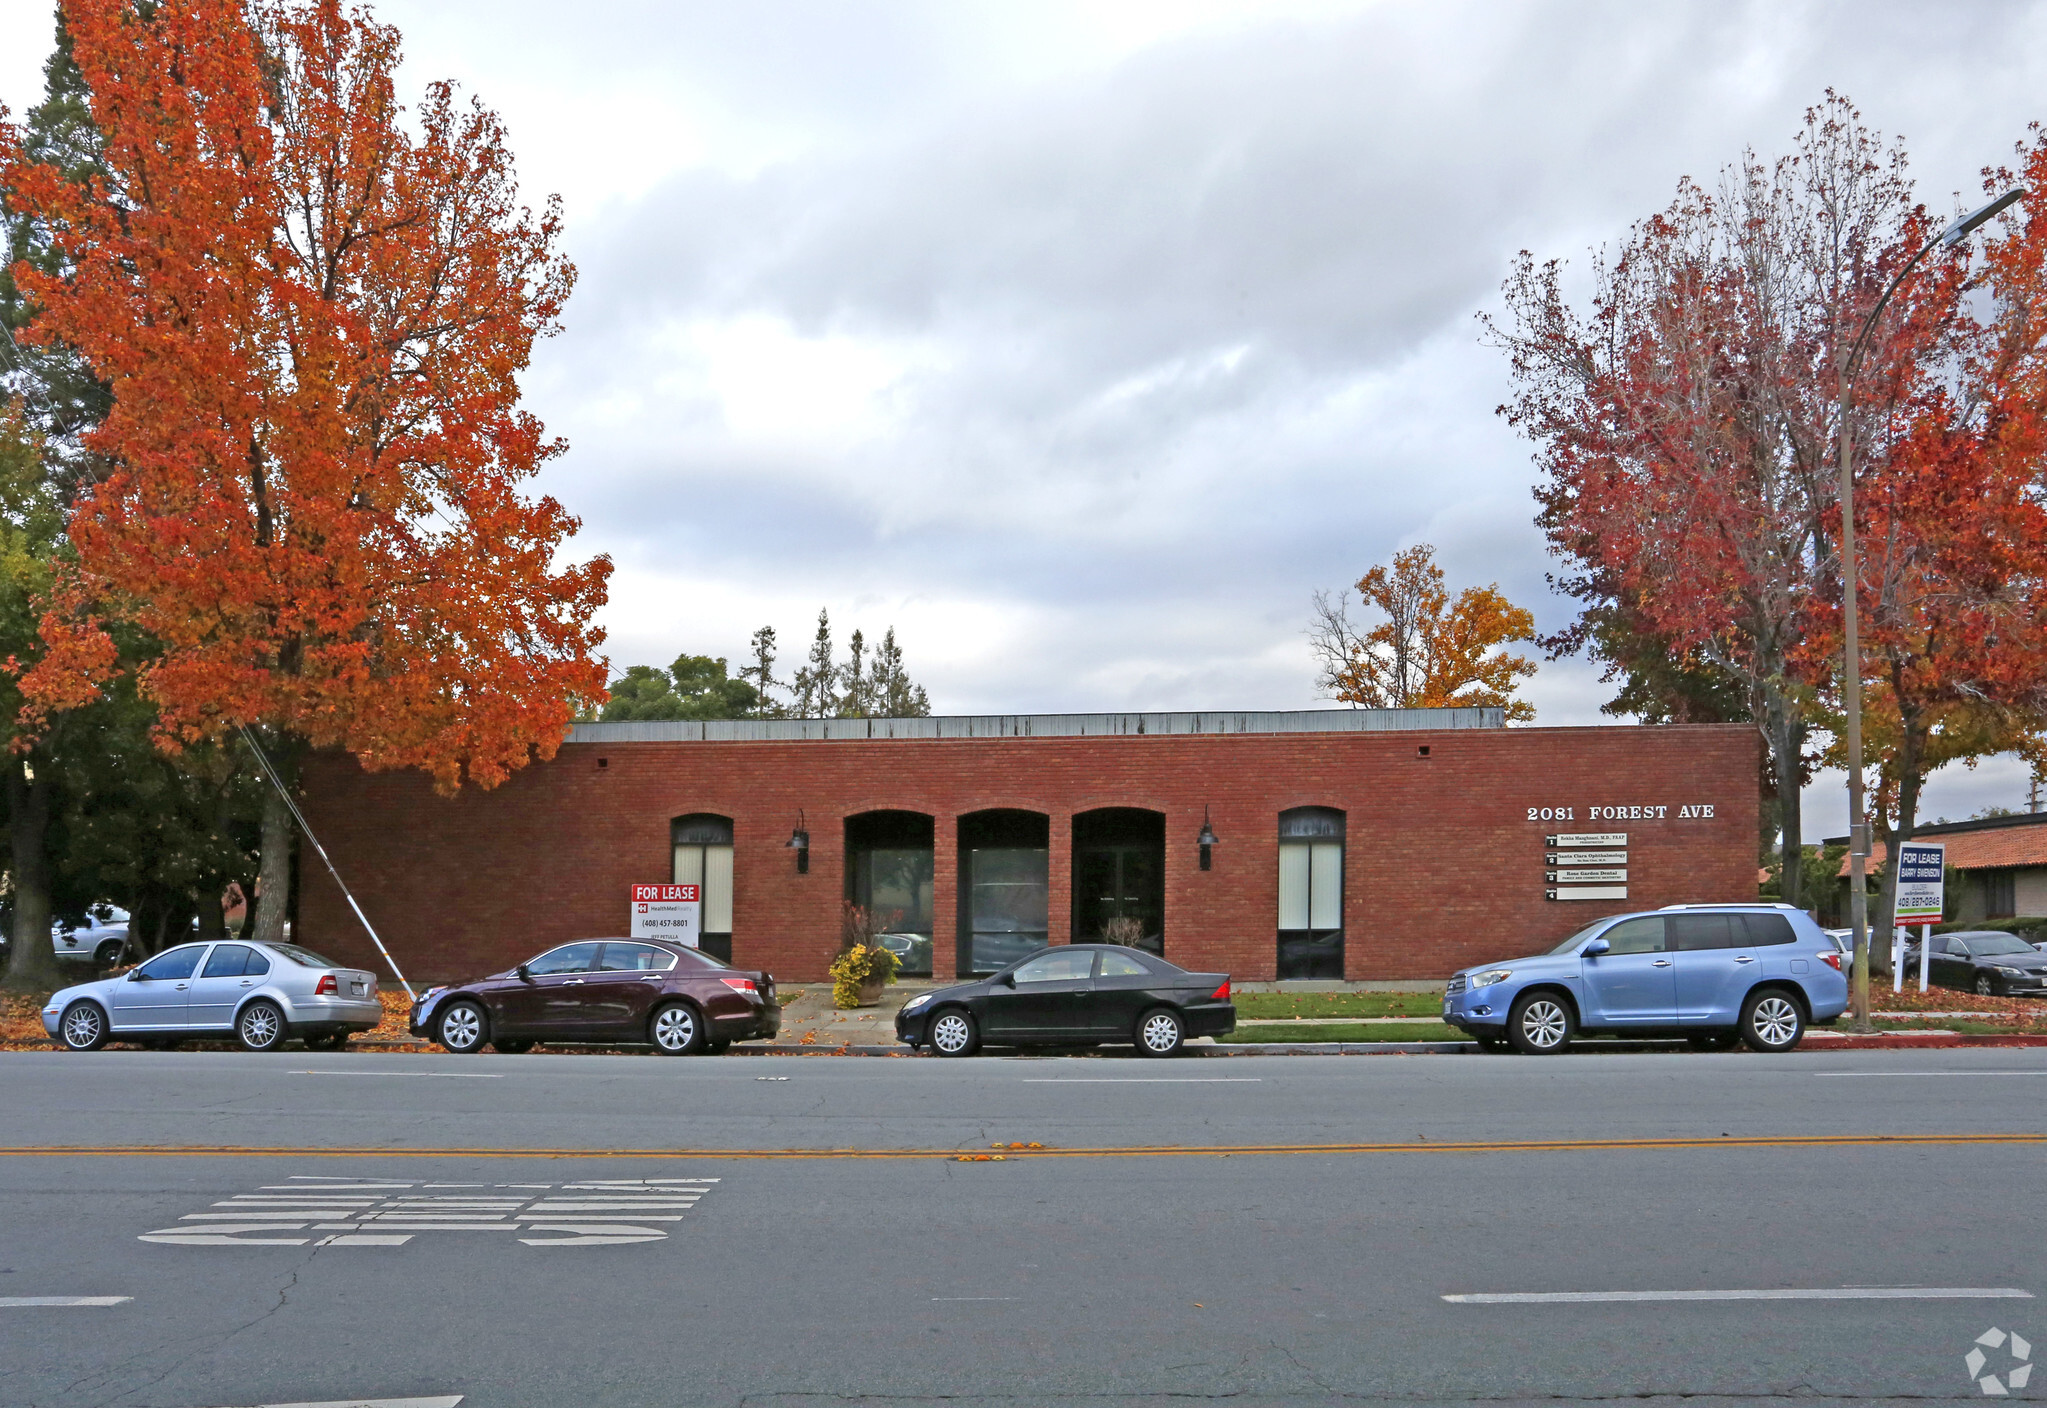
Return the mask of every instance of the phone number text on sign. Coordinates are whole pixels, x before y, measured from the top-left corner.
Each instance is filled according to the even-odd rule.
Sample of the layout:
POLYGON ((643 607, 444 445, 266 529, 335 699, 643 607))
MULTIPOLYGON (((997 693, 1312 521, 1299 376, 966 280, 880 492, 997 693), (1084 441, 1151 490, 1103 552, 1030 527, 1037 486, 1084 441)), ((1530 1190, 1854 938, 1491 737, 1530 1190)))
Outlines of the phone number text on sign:
POLYGON ((655 938, 678 942, 698 948, 701 934, 701 886, 694 884, 632 885, 630 935, 637 939, 655 938))

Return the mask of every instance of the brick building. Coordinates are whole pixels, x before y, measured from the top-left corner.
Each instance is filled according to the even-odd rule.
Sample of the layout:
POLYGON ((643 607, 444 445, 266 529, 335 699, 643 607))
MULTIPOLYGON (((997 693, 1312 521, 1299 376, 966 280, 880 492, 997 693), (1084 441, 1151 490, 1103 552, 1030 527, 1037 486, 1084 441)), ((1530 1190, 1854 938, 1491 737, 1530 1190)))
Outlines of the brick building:
MULTIPOLYGON (((420 773, 367 774, 348 758, 320 757, 305 773, 305 812, 409 977, 430 981, 496 971, 562 940, 626 934, 631 885, 700 883, 705 948, 787 980, 820 980, 838 945, 844 902, 866 905, 912 972, 947 978, 988 970, 1036 946, 1118 933, 1193 968, 1227 970, 1243 981, 1279 978, 1436 979, 1465 964, 1546 947, 1602 913, 1681 902, 1755 898, 1758 739, 1747 726, 1513 728, 1493 708, 575 725, 556 759, 524 768, 498 789, 439 797, 420 773)), ((298 933, 313 947, 371 968, 383 968, 331 879, 308 854, 302 867, 298 933)))

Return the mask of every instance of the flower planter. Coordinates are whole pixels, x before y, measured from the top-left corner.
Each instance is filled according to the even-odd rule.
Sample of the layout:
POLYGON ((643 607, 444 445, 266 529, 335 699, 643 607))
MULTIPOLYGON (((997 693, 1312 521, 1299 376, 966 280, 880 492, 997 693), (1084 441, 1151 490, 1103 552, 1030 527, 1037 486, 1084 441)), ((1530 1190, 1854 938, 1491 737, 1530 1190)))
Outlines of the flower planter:
POLYGON ((886 983, 886 979, 878 975, 861 981, 858 990, 858 1007, 870 1007, 878 1004, 886 983))

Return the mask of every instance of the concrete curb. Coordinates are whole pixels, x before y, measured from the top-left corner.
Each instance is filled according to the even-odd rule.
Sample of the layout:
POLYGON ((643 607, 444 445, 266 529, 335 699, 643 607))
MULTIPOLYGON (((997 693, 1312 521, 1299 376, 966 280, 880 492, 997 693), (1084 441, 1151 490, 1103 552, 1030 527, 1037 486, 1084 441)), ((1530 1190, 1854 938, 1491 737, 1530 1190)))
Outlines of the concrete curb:
MULTIPOLYGON (((1385 1042, 1218 1043, 1184 1046, 1183 1055, 1204 1057, 1485 1054, 1472 1042, 1385 1042)), ((1910 1049, 2047 1047, 2047 1035, 1932 1032, 1880 1033, 1864 1036, 1809 1030, 1800 1049, 1814 1051, 1910 1049)), ((776 1043, 733 1045, 725 1056, 826 1056, 931 1058, 932 1052, 913 1052, 902 1043, 843 1045, 776 1043)), ((1671 1040, 1616 1041, 1603 1039, 1575 1044, 1572 1050, 1578 1054, 1689 1052, 1686 1042, 1671 1040)), ((422 1045, 416 1042, 377 1039, 351 1042, 351 1049, 398 1049, 422 1045)), ((605 1048, 584 1047, 579 1052, 600 1055, 605 1048)))

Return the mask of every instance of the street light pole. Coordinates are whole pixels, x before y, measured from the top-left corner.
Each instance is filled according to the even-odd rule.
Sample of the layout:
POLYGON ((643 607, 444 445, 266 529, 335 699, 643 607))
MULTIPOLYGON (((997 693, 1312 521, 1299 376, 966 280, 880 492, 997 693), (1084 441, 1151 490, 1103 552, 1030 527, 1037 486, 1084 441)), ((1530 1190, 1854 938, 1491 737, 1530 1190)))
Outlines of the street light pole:
POLYGON ((1844 702, 1849 814, 1849 898, 1853 943, 1851 1009, 1853 1030, 1869 1031, 1869 941, 1866 886, 1867 864, 1871 849, 1864 795, 1859 630, 1859 572, 1854 524, 1850 413, 1852 372, 1873 326, 1902 282, 1936 245, 1949 249, 2028 193, 2020 186, 1953 223, 1919 249, 1895 277, 1865 319, 1847 359, 1841 364, 1838 383, 1839 494, 1843 513, 1841 571, 1844 618, 1844 702))

